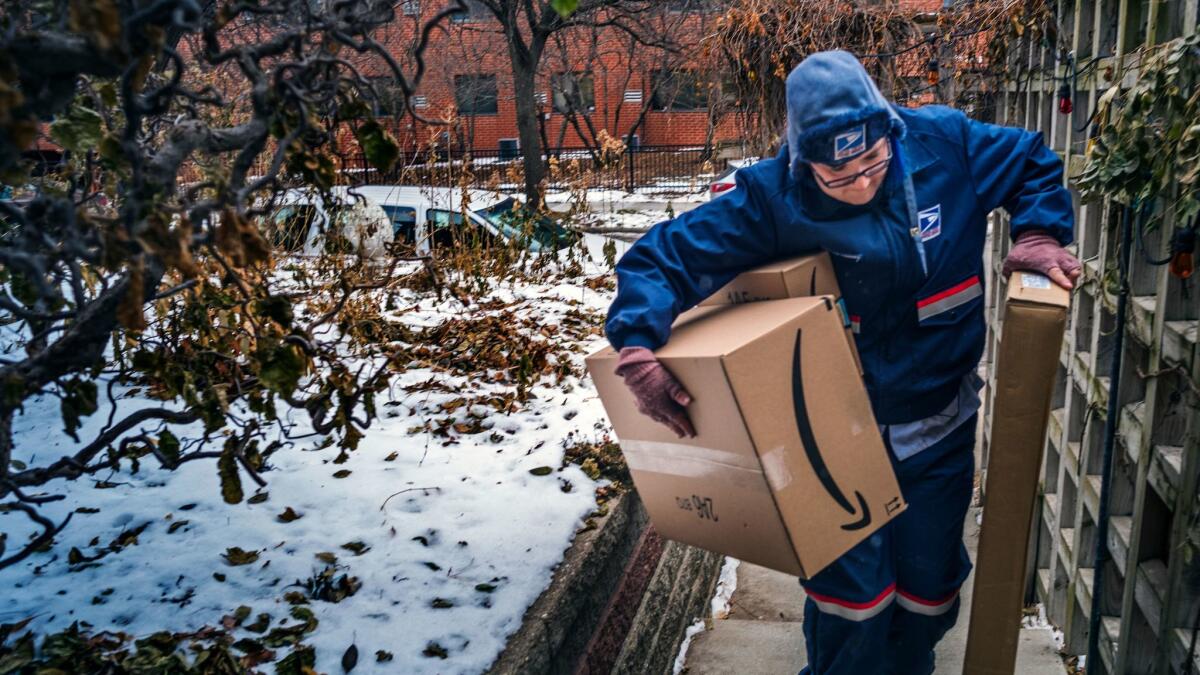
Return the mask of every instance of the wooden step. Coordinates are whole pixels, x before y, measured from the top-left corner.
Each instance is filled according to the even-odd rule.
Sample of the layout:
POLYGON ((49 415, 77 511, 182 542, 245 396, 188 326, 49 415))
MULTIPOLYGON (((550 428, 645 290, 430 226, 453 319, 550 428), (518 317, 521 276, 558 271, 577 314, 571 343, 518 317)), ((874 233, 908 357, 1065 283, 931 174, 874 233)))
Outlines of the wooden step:
POLYGON ((1154 317, 1156 310, 1156 297, 1152 295, 1135 296, 1130 299, 1128 317, 1129 315, 1129 331, 1132 336, 1144 345, 1151 345, 1154 317))
MULTIPOLYGON (((1173 664, 1183 667, 1186 663, 1192 646, 1192 630, 1180 628, 1173 631, 1175 639, 1171 643, 1171 655, 1170 659, 1173 664)), ((1200 636, 1197 636, 1198 641, 1196 650, 1192 657, 1192 664, 1191 669, 1193 673, 1200 673, 1200 636)))
POLYGON ((1154 446, 1153 453, 1147 480, 1168 509, 1173 511, 1177 501, 1181 476, 1181 468, 1183 448, 1179 446, 1154 446))
POLYGON ((1118 436, 1124 446, 1131 465, 1136 465, 1139 461, 1143 438, 1145 401, 1138 401, 1122 407, 1118 436))
POLYGON ((1089 381, 1091 374, 1091 357, 1090 352, 1084 351, 1077 351, 1074 356, 1071 370, 1075 387, 1087 397, 1089 390, 1089 381))
POLYGON ((1108 540, 1108 548, 1115 564, 1122 576, 1126 576, 1126 568, 1133 521, 1131 516, 1114 516, 1109 519, 1108 540))
POLYGON ((1185 372, 1191 372, 1197 353, 1198 332, 1200 334, 1200 323, 1195 320, 1188 321, 1165 321, 1162 345, 1162 357, 1169 365, 1177 365, 1183 368, 1185 372))
POLYGON ((1080 489, 1085 506, 1091 514, 1093 522, 1097 521, 1099 517, 1099 497, 1101 490, 1102 477, 1097 474, 1088 474, 1081 482, 1080 489))
POLYGON ((1081 442, 1068 442, 1062 460, 1065 465, 1066 473, 1076 487, 1078 489, 1079 481, 1078 473, 1079 471, 1079 462, 1081 442))
POLYGON ((1055 448, 1058 448, 1063 437, 1063 433, 1066 411, 1064 407, 1052 409, 1051 411, 1047 427, 1047 436, 1053 443, 1055 448))
POLYGON ((1082 615, 1081 619, 1085 621, 1090 617, 1092 605, 1092 586, 1094 579, 1093 568, 1079 568, 1076 573, 1075 592, 1076 597, 1082 610, 1082 615))
POLYGON ((1074 568, 1074 528, 1062 528, 1060 532, 1060 550, 1063 564, 1065 568, 1069 570, 1074 568))
POLYGON ((1058 494, 1045 494, 1043 497, 1043 508, 1042 513, 1043 521, 1050 532, 1054 532, 1058 524, 1059 502, 1058 494))
POLYGON ((1047 568, 1037 570, 1037 580, 1036 578, 1038 596, 1041 602, 1045 605, 1051 601, 1052 579, 1051 570, 1047 568))
POLYGON ((1137 568, 1137 576, 1134 592, 1135 599, 1145 618, 1155 635, 1159 635, 1162 609, 1168 580, 1167 566, 1160 559, 1152 559, 1140 563, 1137 568))
POLYGON ((1101 634, 1099 642, 1101 660, 1104 662, 1106 672, 1113 673, 1117 649, 1120 642, 1120 618, 1112 616, 1101 616, 1101 634))

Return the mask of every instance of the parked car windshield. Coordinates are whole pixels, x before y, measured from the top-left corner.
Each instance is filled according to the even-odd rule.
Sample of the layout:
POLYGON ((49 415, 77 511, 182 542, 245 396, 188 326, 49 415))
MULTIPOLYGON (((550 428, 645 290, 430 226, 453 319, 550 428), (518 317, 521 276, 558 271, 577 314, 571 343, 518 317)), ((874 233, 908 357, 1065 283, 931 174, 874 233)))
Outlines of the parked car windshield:
POLYGON ((302 251, 311 227, 317 216, 317 211, 313 206, 300 204, 291 204, 282 206, 275 211, 269 222, 269 231, 272 244, 276 249, 293 253, 302 251))
POLYGON ((554 250, 563 248, 570 245, 578 238, 577 234, 563 227, 545 216, 533 214, 519 201, 510 197, 488 208, 477 210, 476 214, 486 219, 502 232, 507 239, 520 241, 531 236, 528 244, 531 250, 536 252, 544 248, 554 250), (532 227, 526 231, 527 224, 532 227))

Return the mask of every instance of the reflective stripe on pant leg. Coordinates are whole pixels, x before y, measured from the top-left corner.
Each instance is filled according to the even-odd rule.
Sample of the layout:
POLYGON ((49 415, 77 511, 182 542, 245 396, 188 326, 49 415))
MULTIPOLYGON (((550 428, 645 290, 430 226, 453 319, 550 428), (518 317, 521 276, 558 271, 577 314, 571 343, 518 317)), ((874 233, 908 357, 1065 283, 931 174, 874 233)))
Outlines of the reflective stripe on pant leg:
POLYGON ((891 523, 895 536, 897 575, 897 607, 889 635, 890 673, 897 675, 926 675, 934 671, 934 647, 956 621, 961 603, 958 591, 972 567, 962 539, 964 521, 971 499, 973 483, 973 451, 976 417, 972 417, 934 445, 907 460, 897 463, 897 475, 909 508, 891 523))
POLYGON ((896 599, 896 585, 893 583, 886 588, 875 598, 867 602, 857 603, 809 591, 808 595, 821 612, 842 618, 851 621, 860 622, 868 620, 876 616, 886 609, 896 599))
POLYGON ((949 611, 960 593, 958 589, 943 598, 933 600, 919 597, 902 589, 897 589, 897 603, 907 611, 927 616, 939 616, 949 611))
POLYGON ((885 668, 888 633, 896 609, 895 600, 896 579, 892 557, 891 528, 890 522, 859 543, 811 578, 800 581, 806 592, 803 627, 811 675, 882 675, 885 668))

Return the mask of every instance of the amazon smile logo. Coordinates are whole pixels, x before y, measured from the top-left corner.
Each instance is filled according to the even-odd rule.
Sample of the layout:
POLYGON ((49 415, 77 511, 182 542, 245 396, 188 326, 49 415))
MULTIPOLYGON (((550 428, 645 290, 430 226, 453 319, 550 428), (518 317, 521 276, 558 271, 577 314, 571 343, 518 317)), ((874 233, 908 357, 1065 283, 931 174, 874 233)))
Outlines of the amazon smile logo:
POLYGON ((848 515, 858 519, 841 525, 843 530, 852 531, 861 529, 869 525, 872 521, 870 510, 861 492, 855 490, 854 495, 858 503, 856 508, 834 480, 825 463, 814 433, 807 410, 802 369, 802 329, 798 329, 795 342, 792 372, 792 383, 793 403, 797 427, 806 455, 823 488, 830 496, 848 515))

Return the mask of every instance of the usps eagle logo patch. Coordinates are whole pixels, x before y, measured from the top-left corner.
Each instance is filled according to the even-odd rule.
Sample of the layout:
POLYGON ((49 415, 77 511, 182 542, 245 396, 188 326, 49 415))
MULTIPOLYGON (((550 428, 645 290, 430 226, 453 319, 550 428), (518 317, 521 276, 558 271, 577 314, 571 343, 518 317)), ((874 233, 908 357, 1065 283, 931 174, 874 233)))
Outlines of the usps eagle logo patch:
POLYGON ((851 158, 865 151, 866 145, 865 123, 853 129, 834 136, 834 161, 839 161, 851 158))
POLYGON ((918 217, 920 232, 920 237, 922 242, 930 240, 940 235, 941 219, 940 203, 925 209, 918 212, 918 217))

